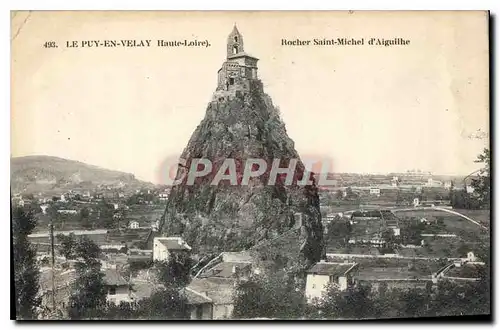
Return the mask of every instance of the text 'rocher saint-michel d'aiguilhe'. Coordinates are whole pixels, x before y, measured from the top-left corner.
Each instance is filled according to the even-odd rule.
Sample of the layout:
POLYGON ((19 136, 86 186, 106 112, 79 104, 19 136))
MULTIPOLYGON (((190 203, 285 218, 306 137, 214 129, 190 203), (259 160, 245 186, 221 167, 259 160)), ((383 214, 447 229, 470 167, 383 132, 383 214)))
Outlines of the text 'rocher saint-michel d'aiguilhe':
POLYGON ((366 45, 375 46, 406 46, 410 44, 410 40, 398 37, 394 38, 329 38, 331 39, 324 38, 306 39, 302 40, 297 38, 293 39, 281 39, 281 45, 284 46, 362 46, 366 45))

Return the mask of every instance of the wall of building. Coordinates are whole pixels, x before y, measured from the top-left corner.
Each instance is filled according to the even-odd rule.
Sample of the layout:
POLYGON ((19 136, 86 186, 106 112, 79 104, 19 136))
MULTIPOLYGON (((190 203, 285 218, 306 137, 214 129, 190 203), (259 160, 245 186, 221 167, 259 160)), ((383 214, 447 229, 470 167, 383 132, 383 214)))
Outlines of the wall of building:
POLYGON ((234 305, 232 304, 219 304, 213 306, 213 319, 224 319, 231 318, 234 307, 234 305))
POLYGON ((229 83, 229 78, 235 79, 233 85, 239 85, 240 88, 248 88, 248 86, 242 82, 248 79, 257 79, 257 65, 256 67, 257 60, 255 59, 244 57, 240 57, 224 62, 221 68, 218 72, 218 90, 227 88, 226 82, 229 83))
POLYGON ((130 300, 130 294, 128 286, 117 286, 119 287, 115 287, 115 294, 111 294, 109 290, 108 291, 107 297, 107 301, 112 302, 118 305, 122 302, 129 302, 130 300))
POLYGON ((169 254, 169 252, 165 245, 159 242, 159 241, 156 237, 153 242, 153 260, 157 260, 160 261, 164 260, 168 260, 169 254))
POLYGON ((325 287, 328 285, 329 281, 329 276, 327 275, 321 275, 309 274, 307 275, 306 284, 306 297, 310 303, 312 299, 316 298, 320 299, 322 295, 325 290, 325 287))
POLYGON ((338 283, 340 287, 340 290, 343 291, 347 290, 348 285, 348 281, 347 277, 342 277, 344 276, 340 277, 339 276, 339 281, 338 283))
POLYGON ((208 320, 213 318, 212 314, 213 308, 212 304, 202 304, 200 305, 194 305, 191 310, 190 320, 208 320), (201 318, 200 316, 201 313, 201 318))

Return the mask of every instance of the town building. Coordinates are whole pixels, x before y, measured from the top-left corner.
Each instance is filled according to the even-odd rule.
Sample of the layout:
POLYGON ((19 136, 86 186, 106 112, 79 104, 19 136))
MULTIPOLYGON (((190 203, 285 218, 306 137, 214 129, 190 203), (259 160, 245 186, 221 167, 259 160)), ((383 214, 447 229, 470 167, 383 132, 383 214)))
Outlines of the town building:
POLYGON ((475 190, 473 186, 469 185, 466 185, 466 191, 468 194, 472 194, 474 191, 475 190))
POLYGON ((122 302, 131 302, 131 295, 130 288, 129 284, 117 270, 111 268, 103 269, 104 277, 103 279, 105 287, 107 293, 106 298, 108 302, 117 304, 118 305, 122 302))
POLYGON ((158 194, 158 198, 161 202, 165 202, 169 200, 168 199, 169 194, 165 192, 162 192, 158 194))
POLYGON ((340 291, 345 291, 350 286, 354 284, 353 280, 357 267, 357 263, 345 262, 338 263, 334 262, 320 261, 310 268, 307 272, 305 296, 310 304, 316 299, 320 299, 327 289, 329 285, 340 291))
POLYGON ((42 214, 47 214, 47 210, 49 207, 49 205, 47 204, 42 204, 44 205, 40 205, 40 209, 42 210, 42 214))
POLYGON ((185 253, 190 251, 191 247, 180 237, 155 237, 153 241, 153 260, 164 261, 168 260, 170 253, 185 253))
POLYGON ((187 301, 190 311, 190 320, 209 320, 213 319, 214 304, 213 300, 206 295, 198 292, 187 286, 182 292, 187 301))
POLYGON ((186 291, 188 291, 192 294, 192 298, 198 298, 190 300, 191 308, 191 317, 194 319, 211 319, 215 320, 220 319, 227 319, 231 317, 234 309, 235 279, 232 278, 216 277, 209 277, 207 278, 196 278, 187 286, 186 291))
POLYGON ((323 221, 323 222, 327 224, 335 220, 338 215, 336 214, 327 214, 323 221))
POLYGON ((253 260, 250 254, 246 252, 222 252, 220 255, 213 259, 198 272, 186 289, 187 293, 188 303, 191 307, 191 319, 223 319, 231 317, 234 306, 234 299, 236 286, 239 282, 248 280, 252 274, 261 274, 260 269, 253 264, 253 260))
POLYGON ((130 221, 129 226, 130 229, 138 229, 139 227, 139 222, 137 221, 130 221))
POLYGON ((60 209, 56 211, 61 214, 70 214, 75 215, 79 212, 77 210, 69 209, 60 209))

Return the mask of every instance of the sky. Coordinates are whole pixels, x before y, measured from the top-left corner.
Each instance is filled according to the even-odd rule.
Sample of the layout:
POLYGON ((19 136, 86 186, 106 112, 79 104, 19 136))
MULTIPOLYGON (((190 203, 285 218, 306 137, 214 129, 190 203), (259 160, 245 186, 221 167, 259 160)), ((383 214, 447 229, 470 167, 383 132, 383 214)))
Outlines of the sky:
POLYGON ((178 158, 194 130, 203 118, 217 82, 217 71, 225 60, 227 38, 235 23, 243 36, 245 51, 258 58, 259 74, 265 91, 279 108, 288 133, 300 155, 332 159, 334 172, 383 173, 418 169, 439 174, 467 174, 479 168, 473 161, 489 141, 472 137, 489 133, 488 17, 486 12, 128 12, 48 12, 17 12, 12 20, 11 105, 11 156, 48 155, 76 160, 103 167, 135 174, 140 179, 161 184, 165 162, 178 158), (153 40, 208 40, 211 47, 89 48, 66 48, 66 41, 107 40, 153 40), (341 38, 366 38, 364 46, 282 46, 281 40, 304 40, 341 38), (409 45, 387 47, 366 45, 368 38, 403 38, 411 41, 409 45), (46 41, 54 41, 59 48, 43 48, 46 41))

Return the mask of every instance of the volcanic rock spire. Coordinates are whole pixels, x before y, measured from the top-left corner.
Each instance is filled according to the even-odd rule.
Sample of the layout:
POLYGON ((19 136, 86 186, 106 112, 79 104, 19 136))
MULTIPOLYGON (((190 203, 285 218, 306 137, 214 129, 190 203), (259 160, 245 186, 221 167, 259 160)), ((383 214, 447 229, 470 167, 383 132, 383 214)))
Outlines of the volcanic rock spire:
POLYGON ((306 169, 294 147, 294 143, 288 136, 278 110, 273 104, 270 97, 264 93, 262 82, 258 78, 257 59, 244 51, 243 37, 235 25, 227 40, 227 58, 217 73, 217 87, 207 108, 205 117, 195 130, 181 156, 177 177, 181 183, 173 186, 162 222, 162 232, 166 235, 181 235, 196 251, 207 252, 237 251, 254 248, 268 242, 278 240, 282 237, 291 237, 292 248, 286 248, 286 253, 297 253, 310 262, 319 261, 323 255, 323 234, 317 189, 313 179, 306 169), (246 184, 244 178, 249 163, 254 171, 264 164, 263 174, 252 178, 246 184), (292 168, 290 183, 283 174, 276 176, 272 169, 273 162, 281 168, 292 168), (235 171, 236 179, 213 180, 235 171), (193 172, 202 172, 206 174, 194 177, 193 172), (277 178, 275 184, 270 183, 273 176, 277 178), (197 159, 203 159, 202 166, 197 159), (305 185, 298 182, 310 182, 305 185))

